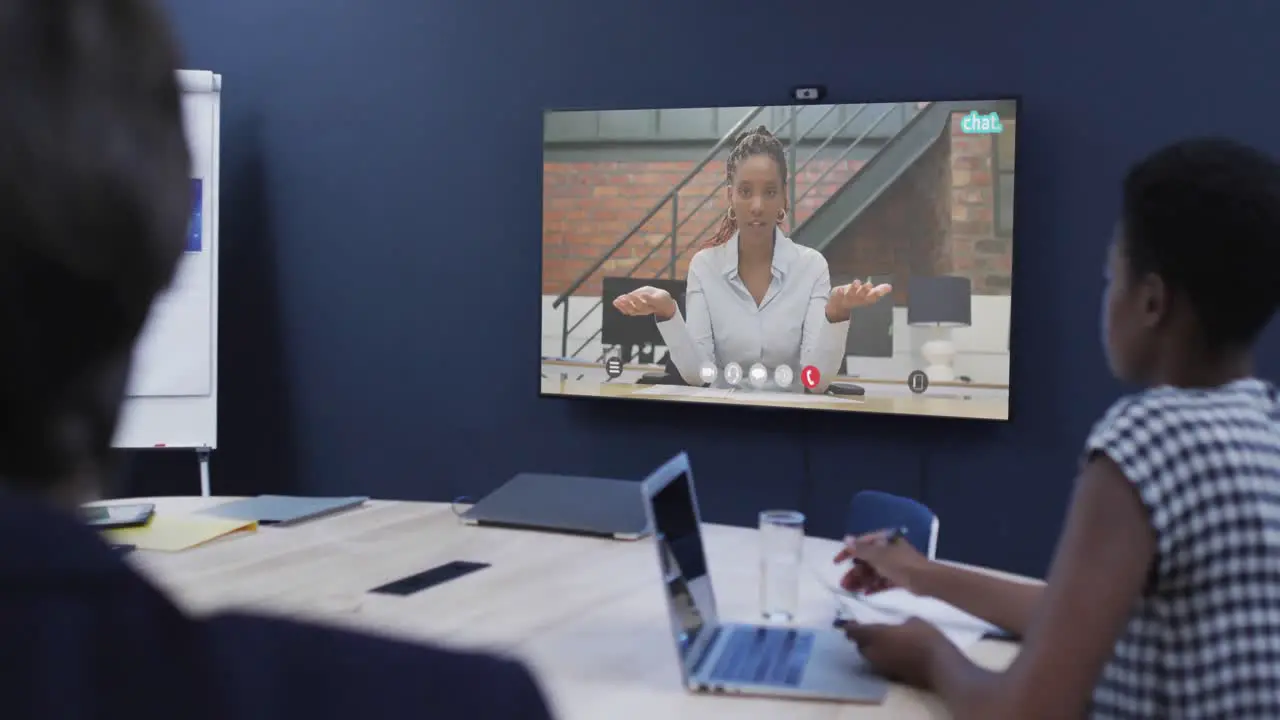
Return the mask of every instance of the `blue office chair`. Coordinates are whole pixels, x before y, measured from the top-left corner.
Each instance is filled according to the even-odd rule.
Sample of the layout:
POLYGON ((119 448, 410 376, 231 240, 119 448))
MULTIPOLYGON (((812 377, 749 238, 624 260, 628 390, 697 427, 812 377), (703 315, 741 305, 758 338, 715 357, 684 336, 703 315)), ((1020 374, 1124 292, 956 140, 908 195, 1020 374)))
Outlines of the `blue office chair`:
POLYGON ((878 491, 861 491, 856 494, 851 501, 845 533, 856 536, 879 530, 903 527, 907 530, 906 539, 919 551, 931 560, 935 558, 940 523, 936 515, 925 505, 912 499, 878 491))

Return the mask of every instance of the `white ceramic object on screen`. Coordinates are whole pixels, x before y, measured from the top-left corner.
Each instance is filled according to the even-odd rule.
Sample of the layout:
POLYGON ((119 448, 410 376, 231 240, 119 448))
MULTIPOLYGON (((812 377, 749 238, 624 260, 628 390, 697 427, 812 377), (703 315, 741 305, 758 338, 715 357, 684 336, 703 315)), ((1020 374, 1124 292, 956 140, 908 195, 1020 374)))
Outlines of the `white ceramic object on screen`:
POLYGON ((944 382, 954 382, 956 378, 953 363, 957 353, 954 345, 950 339, 933 339, 921 345, 921 354, 929 365, 924 369, 931 383, 944 382))

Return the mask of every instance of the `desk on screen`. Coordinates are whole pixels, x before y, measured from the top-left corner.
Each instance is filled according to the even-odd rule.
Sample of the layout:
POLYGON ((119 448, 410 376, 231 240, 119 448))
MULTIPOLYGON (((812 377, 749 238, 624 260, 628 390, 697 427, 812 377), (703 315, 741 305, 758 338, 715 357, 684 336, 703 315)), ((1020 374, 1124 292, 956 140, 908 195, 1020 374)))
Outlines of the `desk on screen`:
POLYGON ((765 407, 785 407, 848 412, 956 417, 973 419, 1008 420, 1008 387, 958 383, 938 383, 922 394, 912 394, 905 382, 841 377, 836 380, 856 383, 866 388, 866 395, 859 397, 810 396, 736 390, 729 391, 673 385, 643 385, 636 382, 645 372, 660 372, 662 367, 628 367, 619 378, 609 381, 601 365, 565 360, 547 360, 542 363, 541 393, 545 395, 624 398, 641 400, 765 407))

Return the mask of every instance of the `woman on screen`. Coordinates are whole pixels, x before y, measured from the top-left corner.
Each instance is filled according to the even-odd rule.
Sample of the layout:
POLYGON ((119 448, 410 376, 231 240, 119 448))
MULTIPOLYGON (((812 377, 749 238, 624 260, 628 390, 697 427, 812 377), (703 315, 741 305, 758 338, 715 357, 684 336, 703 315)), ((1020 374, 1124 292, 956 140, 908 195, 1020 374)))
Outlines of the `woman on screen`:
POLYGON ((832 289, 827 261, 818 251, 794 243, 781 229, 787 218, 787 166, 784 145, 762 125, 739 137, 726 163, 729 208, 718 232, 691 260, 687 276, 686 319, 669 293, 654 287, 643 287, 614 299, 613 306, 628 316, 654 315, 673 362, 684 381, 694 385, 704 385, 703 367, 717 367, 716 384, 726 386, 722 370, 730 362, 737 363, 743 370, 759 362, 771 372, 765 388, 801 391, 801 369, 811 365, 819 370, 819 382, 812 390, 822 392, 834 377, 844 356, 851 312, 855 307, 871 304, 891 291, 890 285, 873 285, 856 282, 832 289), (781 388, 772 380, 775 369, 784 365, 790 367, 796 380, 781 388))

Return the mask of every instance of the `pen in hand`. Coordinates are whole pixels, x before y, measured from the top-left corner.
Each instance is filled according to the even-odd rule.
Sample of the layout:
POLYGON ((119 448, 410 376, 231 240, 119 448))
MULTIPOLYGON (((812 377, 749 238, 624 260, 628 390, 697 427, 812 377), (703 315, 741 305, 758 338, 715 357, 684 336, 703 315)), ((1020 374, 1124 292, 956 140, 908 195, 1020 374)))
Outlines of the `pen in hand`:
POLYGON ((903 525, 892 530, 885 539, 885 544, 893 544, 903 539, 908 533, 908 529, 903 525))
MULTIPOLYGON (((856 597, 865 596, 889 587, 888 582, 884 580, 875 566, 857 555, 858 542, 854 538, 840 555, 849 558, 857 569, 851 572, 841 584, 843 589, 856 597), (848 584, 849 579, 856 573, 860 573, 863 580, 854 582, 857 588, 848 584)), ((905 525, 873 534, 863 543, 863 545, 888 547, 901 542, 909 532, 905 525)))

